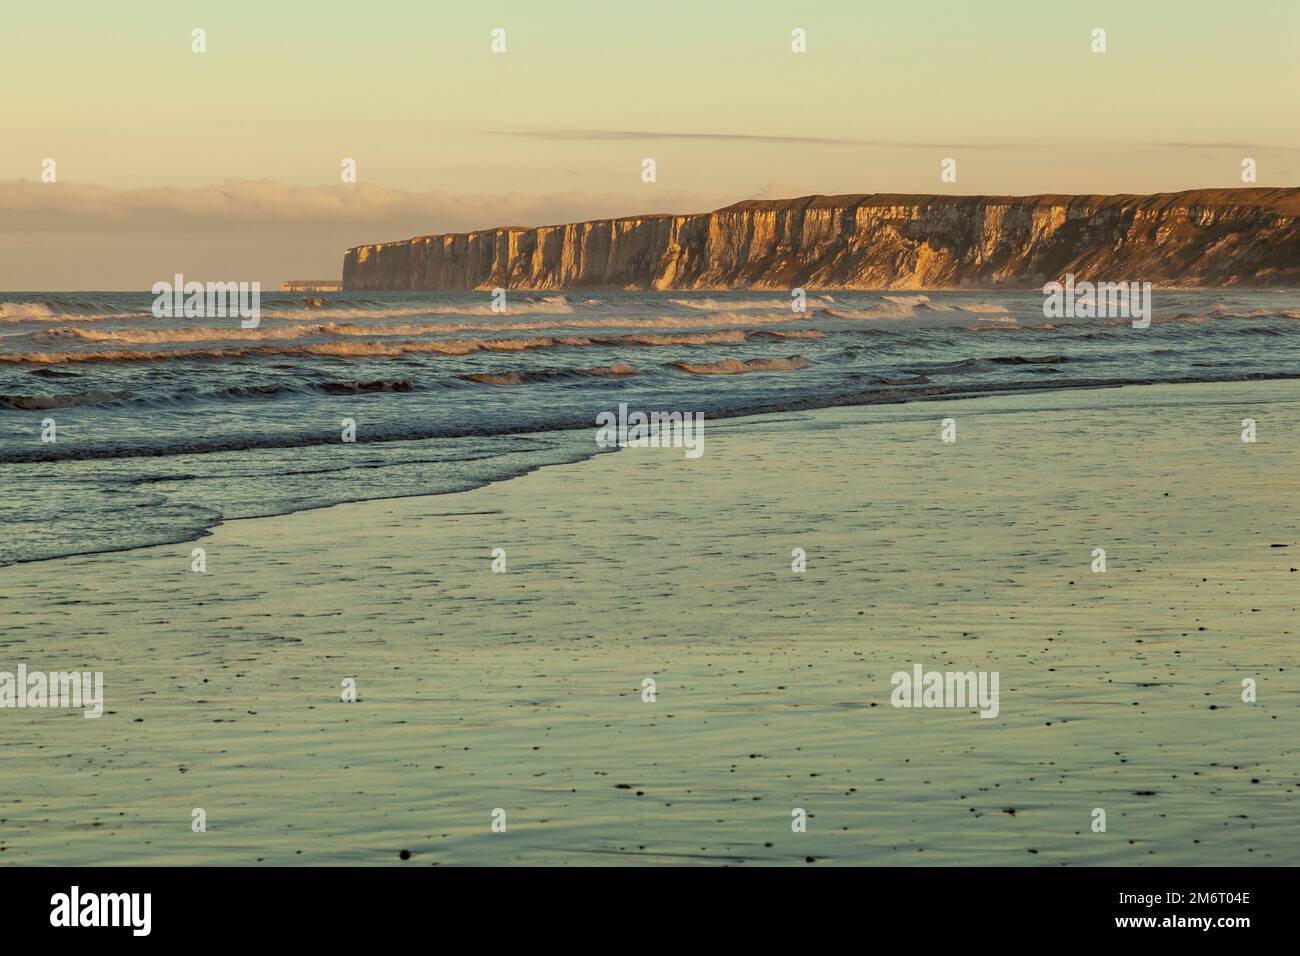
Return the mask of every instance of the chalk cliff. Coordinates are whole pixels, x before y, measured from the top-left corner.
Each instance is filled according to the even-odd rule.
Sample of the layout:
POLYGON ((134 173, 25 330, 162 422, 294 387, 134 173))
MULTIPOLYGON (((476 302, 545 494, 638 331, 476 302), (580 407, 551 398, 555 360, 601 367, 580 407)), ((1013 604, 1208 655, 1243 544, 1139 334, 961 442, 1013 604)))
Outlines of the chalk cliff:
POLYGON ((857 289, 1034 288, 1072 272, 1081 280, 1141 281, 1180 286, 1300 286, 1300 189, 1245 188, 1196 190, 1143 196, 1046 195, 1023 197, 888 195, 815 196, 786 200, 748 200, 704 214, 639 216, 542 227, 507 227, 360 246, 346 250, 343 269, 344 290, 417 290, 611 288, 639 289, 832 288, 857 289))

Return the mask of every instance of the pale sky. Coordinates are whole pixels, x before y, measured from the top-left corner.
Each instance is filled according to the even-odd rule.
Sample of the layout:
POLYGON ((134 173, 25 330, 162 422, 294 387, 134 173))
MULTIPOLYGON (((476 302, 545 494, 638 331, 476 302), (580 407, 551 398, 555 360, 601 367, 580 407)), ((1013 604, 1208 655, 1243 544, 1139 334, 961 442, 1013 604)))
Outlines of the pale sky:
POLYGON ((345 245, 499 225, 529 225, 650 212, 699 212, 752 196, 877 192, 995 194, 1147 192, 1240 184, 1241 158, 1257 159, 1259 186, 1300 182, 1300 3, 1295 0, 878 0, 657 0, 478 0, 226 0, 202 3, 183 0, 48 0, 5 6, 0 47, 0 289, 144 288, 178 270, 202 279, 338 278, 345 245), (957 183, 940 183, 939 163, 948 156, 958 161, 957 183), (339 181, 343 158, 357 160, 358 186, 339 181), (207 53, 191 52, 191 30, 206 29, 207 53), (641 182, 641 160, 656 159, 657 183, 641 182), (507 52, 491 52, 491 30, 505 28, 507 52), (807 53, 791 52, 791 30, 807 32, 807 53), (1091 33, 1104 27, 1108 51, 1093 54, 1091 33), (57 182, 39 181, 47 157, 56 161, 57 182))

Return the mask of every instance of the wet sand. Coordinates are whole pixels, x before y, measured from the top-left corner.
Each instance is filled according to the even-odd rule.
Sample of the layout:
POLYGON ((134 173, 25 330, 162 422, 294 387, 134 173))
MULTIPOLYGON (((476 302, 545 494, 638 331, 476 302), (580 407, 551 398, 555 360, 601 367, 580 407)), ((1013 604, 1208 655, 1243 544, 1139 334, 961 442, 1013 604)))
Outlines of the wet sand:
POLYGON ((0 669, 103 670, 107 702, 100 720, 67 710, 0 709, 0 862, 32 864, 618 864, 623 863, 1293 865, 1300 855, 1297 612, 1300 597, 1300 392, 1293 381, 1222 385, 1154 386, 831 410, 706 423, 706 454, 690 461, 677 449, 629 449, 456 495, 371 502, 222 525, 200 542, 0 568, 0 669), (1000 713, 891 707, 891 673, 924 668, 1000 673, 1000 713), (189 571, 193 546, 207 549, 207 573, 189 571), (940 442, 940 420, 957 420, 957 443, 940 442), (1240 441, 1244 417, 1258 420, 1258 443, 1240 441), (807 572, 791 571, 792 548, 807 549, 807 572), (492 548, 506 549, 507 573, 492 573, 492 548), (808 811, 807 832, 791 832, 792 809, 808 811), (1242 702, 1242 679, 1258 681, 1258 702, 1242 702), (359 701, 340 701, 343 679, 355 678, 359 701), (1107 549, 1107 572, 1091 571, 1093 548, 1107 549), (191 832, 192 808, 206 811, 207 832, 191 832), (1106 810, 1107 832, 1091 832, 1094 807, 1106 810), (491 831, 493 809, 506 810, 506 832, 491 831), (656 701, 642 701, 642 679, 655 679, 656 701))

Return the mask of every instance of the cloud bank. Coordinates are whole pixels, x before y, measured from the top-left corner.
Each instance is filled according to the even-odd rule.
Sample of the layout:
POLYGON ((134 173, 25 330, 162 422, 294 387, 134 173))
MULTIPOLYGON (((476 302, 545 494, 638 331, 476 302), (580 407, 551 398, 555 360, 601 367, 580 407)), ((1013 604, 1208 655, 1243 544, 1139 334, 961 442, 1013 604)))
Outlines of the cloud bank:
POLYGON ((0 183, 0 289, 22 291, 84 289, 144 289, 178 271, 202 279, 262 281, 264 288, 276 288, 286 278, 338 278, 346 246, 434 233, 457 232, 507 225, 533 226, 602 217, 707 209, 735 199, 655 192, 652 209, 645 196, 562 194, 532 196, 521 193, 456 195, 440 191, 406 191, 367 184, 306 186, 267 181, 232 180, 206 187, 117 190, 102 186, 60 182, 49 184, 23 180, 0 183))

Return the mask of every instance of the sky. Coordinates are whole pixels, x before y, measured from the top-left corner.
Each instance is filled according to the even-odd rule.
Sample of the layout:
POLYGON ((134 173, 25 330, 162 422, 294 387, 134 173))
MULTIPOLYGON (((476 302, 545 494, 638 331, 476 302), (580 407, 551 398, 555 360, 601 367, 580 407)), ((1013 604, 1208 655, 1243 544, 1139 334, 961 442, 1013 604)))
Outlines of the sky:
POLYGON ((1300 4, 1294 0, 907 0, 656 0, 366 0, 209 0, 47 0, 40 4, 6 4, 0 36, 0 290, 141 289, 180 270, 198 279, 258 280, 271 289, 287 278, 338 278, 345 246, 450 231, 660 212, 701 212, 746 198, 880 192, 976 194, 1135 193, 1241 185, 1241 160, 1255 158, 1259 185, 1288 186, 1300 182, 1300 4), (940 162, 957 159, 957 182, 940 182, 940 162), (341 163, 356 160, 357 183, 341 182, 341 163), (790 49, 793 29, 806 30, 806 53, 790 49), (1092 52, 1094 28, 1106 30, 1106 53, 1092 52), (656 182, 641 181, 645 157, 656 160, 656 182), (493 29, 505 29, 505 53, 491 51, 493 29), (206 53, 192 51, 193 29, 205 30, 206 53), (46 159, 55 160, 55 182, 41 181, 46 159))

